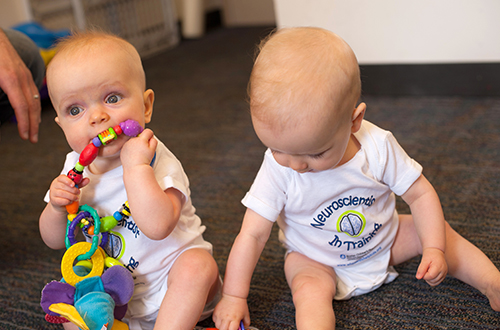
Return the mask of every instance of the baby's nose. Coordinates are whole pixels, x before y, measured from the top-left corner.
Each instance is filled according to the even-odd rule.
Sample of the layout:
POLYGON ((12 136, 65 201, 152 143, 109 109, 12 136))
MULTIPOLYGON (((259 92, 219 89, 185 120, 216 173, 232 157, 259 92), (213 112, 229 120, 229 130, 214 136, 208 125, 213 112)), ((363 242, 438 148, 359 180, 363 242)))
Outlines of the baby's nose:
POLYGON ((305 172, 308 168, 308 163, 300 159, 293 159, 295 160, 291 160, 289 166, 294 170, 298 172, 305 172))
POLYGON ((94 107, 96 108, 92 109, 92 115, 90 116, 90 120, 92 125, 96 125, 109 121, 110 118, 108 113, 103 109, 100 107, 94 107))

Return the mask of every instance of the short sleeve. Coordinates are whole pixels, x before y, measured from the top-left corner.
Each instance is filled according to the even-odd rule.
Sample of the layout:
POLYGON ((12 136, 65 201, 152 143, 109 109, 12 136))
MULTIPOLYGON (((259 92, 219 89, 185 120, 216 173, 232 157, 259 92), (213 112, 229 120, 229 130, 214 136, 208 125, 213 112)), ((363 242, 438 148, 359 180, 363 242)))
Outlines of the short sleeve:
POLYGON ((288 177, 285 170, 275 161, 270 150, 267 150, 262 165, 249 191, 243 199, 242 202, 246 207, 251 209, 268 220, 275 222, 286 204, 287 196, 286 192, 288 183, 288 177))
POLYGON ((184 201, 189 199, 190 194, 189 185, 189 181, 178 159, 166 148, 162 142, 158 140, 157 154, 155 163, 153 165, 156 180, 163 191, 172 187, 181 192, 184 197, 184 201))
POLYGON ((392 133, 388 133, 383 146, 382 154, 383 158, 382 159, 385 163, 382 174, 382 181, 390 187, 390 188, 395 194, 400 195, 404 194, 419 177, 422 173, 422 166, 409 156, 396 140, 392 133))

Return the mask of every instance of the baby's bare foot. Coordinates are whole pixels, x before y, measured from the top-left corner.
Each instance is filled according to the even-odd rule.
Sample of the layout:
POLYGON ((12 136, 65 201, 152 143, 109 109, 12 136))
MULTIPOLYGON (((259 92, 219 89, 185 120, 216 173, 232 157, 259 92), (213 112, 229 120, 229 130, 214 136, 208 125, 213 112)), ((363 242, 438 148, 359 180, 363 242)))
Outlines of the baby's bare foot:
POLYGON ((500 281, 495 281, 485 293, 488 299, 493 310, 500 312, 500 281))

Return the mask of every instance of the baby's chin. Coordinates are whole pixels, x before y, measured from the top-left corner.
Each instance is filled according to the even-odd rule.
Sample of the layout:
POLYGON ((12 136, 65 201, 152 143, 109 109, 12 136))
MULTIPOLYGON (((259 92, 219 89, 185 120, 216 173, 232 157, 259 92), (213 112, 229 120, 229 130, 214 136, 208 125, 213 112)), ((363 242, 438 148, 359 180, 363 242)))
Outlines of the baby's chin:
POLYGON ((122 165, 120 155, 120 151, 114 153, 105 153, 102 155, 98 155, 93 163, 89 164, 88 169, 91 173, 96 174, 101 174, 107 172, 116 168, 122 165))
POLYGON ((303 171, 298 171, 296 170, 297 173, 302 174, 309 173, 318 172, 313 169, 308 169, 303 171))
POLYGON ((110 159, 118 157, 119 159, 122 147, 121 143, 118 147, 118 143, 115 144, 117 145, 112 145, 101 147, 101 149, 100 149, 97 157, 100 159, 110 159))

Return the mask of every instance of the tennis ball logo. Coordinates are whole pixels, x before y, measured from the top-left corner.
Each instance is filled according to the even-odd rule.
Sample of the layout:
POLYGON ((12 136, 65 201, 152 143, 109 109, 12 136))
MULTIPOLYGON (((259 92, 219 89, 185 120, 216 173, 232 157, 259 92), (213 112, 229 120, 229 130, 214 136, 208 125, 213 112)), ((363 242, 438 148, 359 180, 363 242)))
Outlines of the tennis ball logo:
POLYGON ((110 231, 109 234, 109 239, 104 249, 109 256, 116 259, 120 259, 124 253, 124 249, 123 244, 124 244, 124 240, 122 235, 116 232, 110 231))
POLYGON ((337 223, 337 228, 338 232, 342 232, 352 237, 358 237, 363 232, 366 222, 365 218, 361 213, 354 211, 347 211, 340 216, 337 223))

